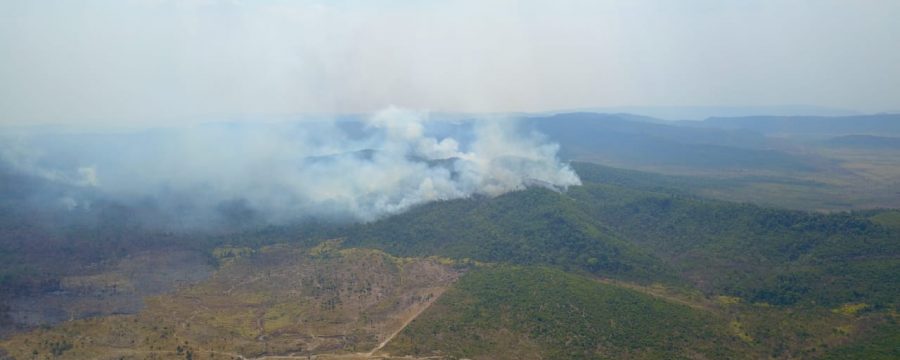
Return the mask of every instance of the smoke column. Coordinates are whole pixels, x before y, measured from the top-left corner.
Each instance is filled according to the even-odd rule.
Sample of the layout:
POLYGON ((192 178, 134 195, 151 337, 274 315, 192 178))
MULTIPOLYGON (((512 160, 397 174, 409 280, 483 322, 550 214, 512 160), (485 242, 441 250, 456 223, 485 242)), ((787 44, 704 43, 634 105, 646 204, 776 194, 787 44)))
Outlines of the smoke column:
POLYGON ((371 221, 427 202, 463 198, 475 195, 496 196, 535 185, 561 190, 581 182, 571 168, 557 160, 558 146, 509 119, 455 120, 431 120, 428 113, 391 107, 358 121, 314 121, 259 123, 221 123, 123 133, 61 133, 30 131, 6 132, 0 154, 9 169, 61 185, 65 190, 49 204, 71 211, 89 210, 98 197, 126 203, 148 204, 178 214, 181 220, 199 224, 229 213, 277 224, 309 218, 371 221))

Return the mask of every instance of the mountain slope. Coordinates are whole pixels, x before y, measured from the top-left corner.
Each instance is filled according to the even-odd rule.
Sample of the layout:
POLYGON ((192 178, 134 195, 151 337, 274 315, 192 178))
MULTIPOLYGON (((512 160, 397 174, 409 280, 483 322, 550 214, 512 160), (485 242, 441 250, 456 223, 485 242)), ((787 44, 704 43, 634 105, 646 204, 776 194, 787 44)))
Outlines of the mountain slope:
POLYGON ((666 267, 655 257, 616 235, 599 223, 592 221, 567 194, 540 188, 534 188, 491 198, 481 197, 432 203, 383 220, 350 228, 346 233, 346 245, 378 248, 397 255, 410 256, 438 255, 456 258, 469 258, 480 261, 554 265, 563 268, 583 271, 637 281, 674 281, 666 267))

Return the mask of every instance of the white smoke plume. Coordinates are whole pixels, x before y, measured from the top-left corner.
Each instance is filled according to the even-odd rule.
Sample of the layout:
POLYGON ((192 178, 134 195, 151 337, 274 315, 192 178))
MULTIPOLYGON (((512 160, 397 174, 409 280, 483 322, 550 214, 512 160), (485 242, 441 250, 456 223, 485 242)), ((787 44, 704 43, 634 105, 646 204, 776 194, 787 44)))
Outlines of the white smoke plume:
MULTIPOLYGON (((539 134, 518 127, 515 121, 500 119, 459 121, 432 120, 426 112, 389 108, 359 122, 335 122, 224 123, 130 133, 58 135, 29 134, 16 136, 16 147, 2 146, 3 159, 16 170, 117 199, 141 199, 169 208, 182 209, 182 215, 202 219, 226 206, 251 213, 267 222, 281 223, 307 218, 334 218, 356 221, 371 221, 427 202, 463 198, 475 195, 496 196, 533 185, 559 189, 580 184, 579 178, 568 166, 557 159, 558 146, 548 142, 539 134)), ((68 209, 77 208, 78 194, 66 194, 63 201, 68 209)))

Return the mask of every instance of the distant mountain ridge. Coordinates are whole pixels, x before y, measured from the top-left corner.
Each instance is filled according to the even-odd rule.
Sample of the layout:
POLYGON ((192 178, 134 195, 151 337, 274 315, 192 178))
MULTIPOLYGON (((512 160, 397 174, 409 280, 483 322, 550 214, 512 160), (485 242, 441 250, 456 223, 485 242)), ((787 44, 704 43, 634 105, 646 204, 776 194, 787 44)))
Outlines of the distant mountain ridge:
POLYGON ((622 165, 681 167, 703 169, 725 168, 730 169, 769 169, 799 171, 810 171, 817 166, 809 159, 781 151, 779 143, 754 131, 739 129, 720 129, 635 121, 635 116, 626 114, 569 113, 543 117, 526 118, 526 123, 561 145, 561 157, 568 159, 609 162, 622 165))
POLYGON ((859 115, 860 113, 854 110, 828 107, 803 105, 778 105, 776 106, 629 106, 607 107, 594 107, 554 111, 549 113, 593 112, 598 113, 624 113, 637 114, 667 121, 698 121, 713 117, 723 117, 768 116, 842 116, 859 115))
POLYGON ((900 114, 875 114, 869 115, 831 117, 813 116, 794 116, 790 117, 768 116, 734 117, 730 118, 722 117, 713 117, 700 122, 698 126, 735 130, 741 129, 754 131, 764 134, 881 134, 889 133, 900 134, 900 114))

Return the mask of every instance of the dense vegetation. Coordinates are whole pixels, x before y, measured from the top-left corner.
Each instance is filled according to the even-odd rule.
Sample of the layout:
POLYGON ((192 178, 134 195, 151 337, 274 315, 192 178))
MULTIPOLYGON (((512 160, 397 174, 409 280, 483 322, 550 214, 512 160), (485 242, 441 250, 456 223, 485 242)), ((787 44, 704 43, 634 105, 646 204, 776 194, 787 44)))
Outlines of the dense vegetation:
POLYGON ((594 222, 581 211, 574 200, 559 193, 543 189, 533 189, 504 195, 493 199, 481 198, 433 203, 385 220, 352 228, 347 233, 347 245, 381 248, 390 252, 405 255, 438 255, 492 262, 509 262, 519 264, 550 264, 566 269, 578 269, 592 273, 635 280, 674 280, 660 260, 614 234, 601 223, 594 222))
POLYGON ((698 353, 710 358, 735 358, 746 348, 736 336, 731 335, 726 322, 715 314, 667 302, 638 292, 600 283, 590 279, 557 270, 539 267, 499 267, 477 270, 466 275, 422 316, 418 318, 385 350, 390 353, 423 355, 441 353, 461 358, 532 359, 582 359, 632 357, 666 359, 695 357, 698 353))

